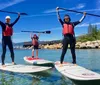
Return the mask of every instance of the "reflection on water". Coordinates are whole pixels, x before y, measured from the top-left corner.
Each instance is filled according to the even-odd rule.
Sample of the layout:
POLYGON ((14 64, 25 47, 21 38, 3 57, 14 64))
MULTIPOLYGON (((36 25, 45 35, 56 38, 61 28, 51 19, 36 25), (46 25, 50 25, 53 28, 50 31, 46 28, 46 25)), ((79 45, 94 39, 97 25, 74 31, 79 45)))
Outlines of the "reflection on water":
POLYGON ((0 85, 23 85, 21 84, 26 85, 31 85, 32 84, 31 80, 32 82, 32 78, 27 75, 27 76, 23 74, 19 74, 10 72, 0 71, 0 85), (30 81, 30 82, 29 83, 29 81, 30 81))
POLYGON ((65 79, 61 74, 60 75, 54 67, 53 69, 42 72, 39 72, 31 74, 21 74, 17 73, 7 72, 0 71, 0 85, 73 85, 71 81, 67 80, 65 80, 65 79))

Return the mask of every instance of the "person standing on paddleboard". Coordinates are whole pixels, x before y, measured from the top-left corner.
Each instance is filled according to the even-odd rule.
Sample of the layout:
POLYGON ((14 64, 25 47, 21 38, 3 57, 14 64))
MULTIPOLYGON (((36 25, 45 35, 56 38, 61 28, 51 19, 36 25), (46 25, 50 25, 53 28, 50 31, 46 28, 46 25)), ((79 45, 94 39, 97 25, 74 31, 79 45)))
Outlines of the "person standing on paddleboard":
POLYGON ((12 23, 10 23, 11 18, 9 17, 11 16, 6 16, 5 19, 6 22, 4 24, 1 20, 0 23, 0 24, 2 28, 2 53, 1 58, 2 62, 2 66, 5 67, 5 63, 4 63, 6 51, 6 47, 7 45, 9 49, 11 54, 12 64, 14 65, 15 64, 14 59, 14 54, 12 41, 11 37, 13 34, 13 28, 12 28, 19 19, 20 17, 20 13, 18 13, 18 18, 12 23))
POLYGON ((38 41, 40 34, 39 32, 38 37, 35 33, 34 36, 31 32, 32 45, 33 45, 32 54, 32 58, 34 58, 34 50, 36 50, 36 58, 38 58, 38 52, 39 42, 38 41))
POLYGON ((59 7, 57 7, 56 10, 57 11, 57 15, 58 19, 62 26, 63 30, 63 36, 64 34, 63 43, 62 42, 63 46, 60 62, 62 65, 64 58, 64 57, 66 53, 68 46, 68 44, 70 44, 70 48, 73 60, 72 63, 75 64, 76 64, 76 60, 75 47, 76 41, 74 31, 74 27, 83 21, 86 15, 86 12, 84 12, 82 17, 79 21, 73 22, 71 22, 70 16, 66 14, 64 17, 64 18, 63 22, 62 19, 60 17, 59 11, 59 7))

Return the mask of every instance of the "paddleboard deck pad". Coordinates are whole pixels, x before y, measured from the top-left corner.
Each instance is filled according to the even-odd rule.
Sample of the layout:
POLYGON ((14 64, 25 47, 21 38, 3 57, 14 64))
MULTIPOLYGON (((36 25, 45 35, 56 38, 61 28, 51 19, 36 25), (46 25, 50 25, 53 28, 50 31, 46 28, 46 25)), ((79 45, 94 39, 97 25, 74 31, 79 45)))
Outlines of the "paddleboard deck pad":
POLYGON ((25 56, 27 57, 24 57, 24 59, 27 63, 35 65, 45 65, 49 66, 51 64, 52 66, 53 62, 51 61, 39 58, 35 58, 29 57, 25 56))
POLYGON ((20 73, 31 73, 43 71, 50 69, 50 67, 36 66, 22 65, 21 64, 13 65, 9 63, 5 64, 6 66, 7 67, 2 67, 1 63, 0 66, 0 70, 5 71, 13 72, 20 73))
POLYGON ((70 79, 77 83, 79 83, 81 85, 87 85, 85 84, 89 85, 89 83, 93 82, 92 83, 91 85, 100 85, 100 74, 97 73, 92 71, 85 68, 71 63, 65 62, 64 62, 61 66, 60 61, 56 61, 58 62, 55 62, 55 67, 65 78, 69 78, 70 79))

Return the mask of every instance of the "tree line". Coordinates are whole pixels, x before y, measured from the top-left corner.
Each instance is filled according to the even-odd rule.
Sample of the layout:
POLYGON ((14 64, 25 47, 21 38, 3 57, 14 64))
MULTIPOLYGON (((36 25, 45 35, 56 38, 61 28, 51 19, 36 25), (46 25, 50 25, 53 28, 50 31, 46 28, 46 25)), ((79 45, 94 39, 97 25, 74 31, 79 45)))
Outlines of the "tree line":
POLYGON ((97 25, 93 25, 89 24, 88 29, 88 30, 87 34, 79 36, 78 38, 77 36, 77 40, 78 42, 82 42, 91 41, 100 40, 100 29, 96 27, 98 26, 97 25))

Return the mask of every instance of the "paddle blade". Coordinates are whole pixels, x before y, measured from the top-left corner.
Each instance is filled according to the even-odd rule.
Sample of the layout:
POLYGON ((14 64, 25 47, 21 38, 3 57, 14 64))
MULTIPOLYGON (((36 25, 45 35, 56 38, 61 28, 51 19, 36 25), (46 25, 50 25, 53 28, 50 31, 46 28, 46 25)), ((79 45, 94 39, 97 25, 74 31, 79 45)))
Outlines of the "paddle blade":
POLYGON ((20 15, 29 15, 26 13, 20 13, 20 15))
POLYGON ((44 33, 50 34, 51 32, 52 31, 47 31, 44 33))

